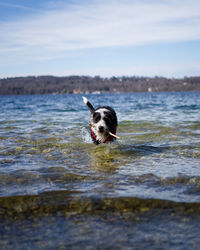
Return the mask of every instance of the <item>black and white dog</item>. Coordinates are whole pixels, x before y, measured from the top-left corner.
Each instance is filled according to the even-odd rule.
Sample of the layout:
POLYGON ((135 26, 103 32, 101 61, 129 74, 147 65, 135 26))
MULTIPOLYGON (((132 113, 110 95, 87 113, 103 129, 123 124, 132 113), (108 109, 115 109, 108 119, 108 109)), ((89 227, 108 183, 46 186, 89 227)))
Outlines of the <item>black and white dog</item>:
POLYGON ((91 137, 94 143, 97 145, 101 143, 105 143, 110 142, 115 140, 115 138, 119 138, 120 137, 116 136, 117 125, 118 127, 117 117, 115 112, 111 107, 107 106, 100 106, 99 108, 95 109, 86 97, 82 97, 84 102, 88 107, 90 111, 91 112, 89 125, 91 126, 91 137))

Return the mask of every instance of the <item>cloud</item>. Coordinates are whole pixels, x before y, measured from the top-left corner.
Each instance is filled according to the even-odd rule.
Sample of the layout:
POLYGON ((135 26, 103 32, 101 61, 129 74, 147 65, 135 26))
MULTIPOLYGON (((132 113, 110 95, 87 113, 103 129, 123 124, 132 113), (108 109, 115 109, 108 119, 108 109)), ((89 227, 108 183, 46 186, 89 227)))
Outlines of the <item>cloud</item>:
MULTIPOLYGON (((56 1, 45 2, 41 8, 36 9, 36 6, 28 6, 33 10, 15 19, 0 21, 0 33, 2 34, 0 38, 0 66, 5 69, 21 65, 20 72, 24 72, 22 69, 25 64, 30 65, 28 72, 33 72, 37 74, 32 67, 35 62, 39 63, 43 61, 47 64, 57 64, 57 59, 61 59, 81 58, 81 54, 89 53, 93 53, 94 49, 111 48, 121 48, 144 45, 191 41, 200 40, 200 0, 165 0, 161 1, 157 0, 93 0, 79 1, 81 0, 65 1, 56 1)), ((73 73, 88 74, 117 75, 144 74, 155 72, 155 75, 160 74, 166 75, 167 70, 173 72, 173 66, 167 65, 144 66, 116 67, 104 67, 105 63, 99 65, 89 65, 90 69, 85 67, 79 68, 71 68, 66 71, 55 68, 55 74, 60 71, 64 74, 73 73)), ((191 68, 190 65, 174 65, 174 73, 178 74, 181 69, 191 68)), ((26 8, 26 6, 12 5, 13 8, 26 8)), ((196 67, 193 63, 193 71, 196 71, 196 67)))
POLYGON ((25 10, 29 10, 33 11, 34 9, 23 5, 15 4, 4 3, 0 2, 0 7, 7 8, 20 9, 25 10))
POLYGON ((69 5, 63 4, 62 8, 53 10, 46 10, 39 14, 33 14, 19 21, 1 23, 0 33, 5 35, 0 40, 0 53, 6 52, 17 53, 23 50, 27 56, 45 56, 45 54, 50 53, 54 56, 56 55, 61 56, 63 52, 82 49, 115 46, 130 46, 160 42, 169 42, 191 40, 200 40, 200 15, 199 11, 200 7, 200 2, 192 0, 174 1, 169 0, 167 1, 114 1, 104 0, 102 1, 92 1, 69 5))

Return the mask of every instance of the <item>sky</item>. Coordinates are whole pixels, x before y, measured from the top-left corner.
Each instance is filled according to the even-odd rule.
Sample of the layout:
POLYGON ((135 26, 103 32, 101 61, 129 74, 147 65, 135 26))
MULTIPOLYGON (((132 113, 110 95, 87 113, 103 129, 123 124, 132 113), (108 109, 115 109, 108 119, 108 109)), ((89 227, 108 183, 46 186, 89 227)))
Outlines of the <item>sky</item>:
POLYGON ((107 77, 118 76, 146 76, 150 77, 159 76, 171 78, 181 78, 187 76, 200 76, 200 0, 64 0, 0 0, 0 78, 20 76, 26 76, 53 75, 58 76, 83 75, 107 77))

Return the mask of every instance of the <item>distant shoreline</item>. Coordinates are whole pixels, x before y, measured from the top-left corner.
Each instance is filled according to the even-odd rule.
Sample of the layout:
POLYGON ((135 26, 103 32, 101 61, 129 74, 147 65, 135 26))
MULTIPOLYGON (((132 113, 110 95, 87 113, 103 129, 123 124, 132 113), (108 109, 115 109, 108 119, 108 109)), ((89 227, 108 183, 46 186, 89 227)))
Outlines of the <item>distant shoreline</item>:
POLYGON ((9 95, 32 94, 87 94, 91 93, 95 94, 106 93, 138 92, 166 92, 189 91, 200 91, 200 76, 196 77, 185 77, 181 79, 171 78, 172 79, 161 77, 140 77, 136 76, 128 77, 125 76, 119 77, 104 78, 99 76, 92 77, 88 76, 68 76, 64 77, 48 76, 29 76, 25 77, 20 77, 4 78, 0 79, 0 95, 9 95))

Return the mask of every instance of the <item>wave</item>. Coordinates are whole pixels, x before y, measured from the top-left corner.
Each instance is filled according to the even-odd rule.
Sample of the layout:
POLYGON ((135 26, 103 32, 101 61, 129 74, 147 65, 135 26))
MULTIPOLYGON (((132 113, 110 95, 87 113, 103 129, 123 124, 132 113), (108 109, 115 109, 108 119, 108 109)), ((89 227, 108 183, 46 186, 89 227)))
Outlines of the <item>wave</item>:
POLYGON ((11 197, 1 197, 0 200, 1 207, 0 210, 0 217, 22 215, 40 216, 56 214, 66 214, 70 215, 87 214, 94 215, 98 213, 104 213, 108 212, 117 213, 127 213, 138 214, 150 212, 162 213, 171 212, 183 215, 194 215, 200 217, 200 202, 194 202, 190 203, 182 202, 176 202, 167 200, 155 199, 144 199, 133 197, 102 198, 92 197, 82 197, 80 192, 64 191, 53 191, 51 192, 45 192, 38 195, 13 196, 11 197))

